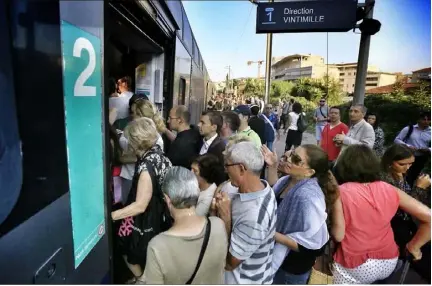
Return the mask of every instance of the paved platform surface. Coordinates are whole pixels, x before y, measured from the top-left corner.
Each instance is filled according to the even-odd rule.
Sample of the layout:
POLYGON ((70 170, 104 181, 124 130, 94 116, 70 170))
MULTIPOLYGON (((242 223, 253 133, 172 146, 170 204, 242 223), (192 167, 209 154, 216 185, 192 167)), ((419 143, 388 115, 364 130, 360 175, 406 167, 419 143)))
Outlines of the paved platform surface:
MULTIPOLYGON (((283 155, 285 147, 286 134, 283 134, 283 131, 280 140, 276 140, 274 144, 274 148, 276 149, 276 152, 280 158, 283 155)), ((316 144, 316 140, 313 134, 306 132, 304 132, 303 135, 302 141, 302 145, 307 144, 316 144)))

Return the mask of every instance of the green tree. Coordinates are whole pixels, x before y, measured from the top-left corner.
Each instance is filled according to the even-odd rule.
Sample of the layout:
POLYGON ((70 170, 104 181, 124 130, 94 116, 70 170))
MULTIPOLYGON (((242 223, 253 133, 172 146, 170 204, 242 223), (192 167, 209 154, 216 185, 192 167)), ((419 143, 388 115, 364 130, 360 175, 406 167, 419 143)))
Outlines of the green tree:
POLYGON ((235 86, 239 87, 240 85, 240 80, 238 79, 233 79, 233 87, 237 87, 235 86))
POLYGON ((248 78, 246 81, 244 89, 244 94, 247 96, 257 96, 262 98, 264 95, 264 82, 263 80, 259 80, 252 78, 248 78))
POLYGON ((270 98, 276 100, 280 99, 284 99, 288 97, 291 93, 291 92, 294 87, 294 83, 286 81, 274 81, 271 83, 270 98))
POLYGON ((430 83, 422 82, 418 88, 412 93, 412 99, 416 102, 417 102, 419 106, 423 106, 426 109, 430 110, 431 108, 431 87, 430 83))
POLYGON ((342 103, 343 97, 344 92, 343 91, 338 80, 334 78, 328 76, 324 76, 323 78, 316 80, 316 82, 322 93, 321 97, 317 98, 315 98, 315 101, 317 101, 322 97, 326 97, 327 101, 330 106, 338 105, 342 103))

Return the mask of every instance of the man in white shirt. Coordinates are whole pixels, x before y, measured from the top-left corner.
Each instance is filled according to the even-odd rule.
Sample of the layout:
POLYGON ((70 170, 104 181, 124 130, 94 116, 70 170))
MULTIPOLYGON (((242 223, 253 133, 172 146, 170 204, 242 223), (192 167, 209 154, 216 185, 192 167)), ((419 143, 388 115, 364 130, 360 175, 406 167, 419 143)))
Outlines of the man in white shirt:
POLYGON ((120 93, 117 97, 110 97, 109 102, 109 108, 116 108, 117 112, 117 119, 123 119, 128 117, 129 115, 129 101, 133 94, 130 90, 131 86, 131 78, 128 76, 122 78, 117 81, 117 86, 120 93))
POLYGON ((223 155, 222 153, 225 149, 225 142, 219 135, 223 123, 223 119, 220 112, 214 111, 210 111, 208 112, 204 112, 201 117, 198 125, 201 136, 203 136, 203 141, 204 141, 199 154, 202 155, 207 153, 211 153, 217 156, 222 164, 223 162, 223 155))

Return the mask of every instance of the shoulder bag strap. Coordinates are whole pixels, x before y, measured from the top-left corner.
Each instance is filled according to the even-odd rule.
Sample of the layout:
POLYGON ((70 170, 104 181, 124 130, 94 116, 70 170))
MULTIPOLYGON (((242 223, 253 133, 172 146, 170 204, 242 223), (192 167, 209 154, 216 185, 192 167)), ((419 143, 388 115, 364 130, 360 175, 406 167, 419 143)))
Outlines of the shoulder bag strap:
POLYGON ((211 230, 211 223, 209 219, 210 218, 207 218, 207 222, 205 235, 204 237, 203 244, 201 249, 196 267, 194 271, 194 272, 190 278, 186 283, 186 285, 191 285, 199 269, 205 253, 208 243, 211 230))
POLYGON ((325 117, 327 116, 324 116, 323 111, 322 113, 322 109, 323 108, 319 107, 319 110, 322 116, 325 117))

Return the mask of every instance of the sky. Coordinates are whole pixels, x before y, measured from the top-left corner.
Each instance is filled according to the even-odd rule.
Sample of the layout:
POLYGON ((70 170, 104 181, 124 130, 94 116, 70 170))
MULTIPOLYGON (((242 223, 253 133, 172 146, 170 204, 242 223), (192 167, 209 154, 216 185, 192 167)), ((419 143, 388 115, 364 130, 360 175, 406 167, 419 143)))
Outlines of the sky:
MULTIPOLYGON (((231 66, 232 77, 257 77, 257 64, 248 66, 247 61, 265 60, 266 48, 266 34, 256 34, 256 6, 247 1, 223 1, 192 0, 182 1, 196 40, 209 73, 213 81, 223 81, 228 71, 227 66, 231 66)), ((377 66, 381 71, 410 73, 415 70, 431 66, 431 0, 376 0, 376 4, 373 17, 382 23, 380 32, 372 36, 370 49, 369 64, 377 66)), ((327 52, 327 33, 290 33, 273 35, 273 43, 272 56, 284 56, 297 53, 322 55, 327 63, 343 63, 357 62, 360 38, 359 30, 356 34, 352 30, 348 32, 336 33, 329 33, 329 47, 327 52)), ((261 76, 264 76, 265 69, 264 64, 261 69, 261 76)))

